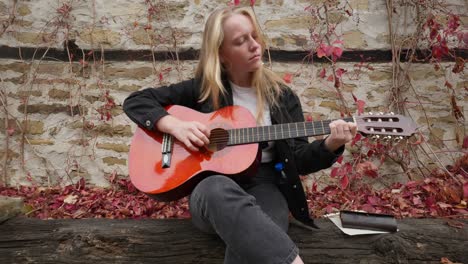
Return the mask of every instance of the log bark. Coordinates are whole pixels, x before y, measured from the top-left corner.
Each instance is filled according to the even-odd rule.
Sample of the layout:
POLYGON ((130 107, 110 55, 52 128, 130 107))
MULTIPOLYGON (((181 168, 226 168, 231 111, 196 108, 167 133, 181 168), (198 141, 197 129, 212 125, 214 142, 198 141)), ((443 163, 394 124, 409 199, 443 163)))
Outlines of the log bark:
MULTIPOLYGON (((194 228, 189 220, 120 220, 98 219, 60 220, 43 220, 28 218, 14 218, 0 225, 0 263, 178 263, 223 263, 224 243, 214 235, 207 235, 194 228)), ((398 233, 360 236, 348 236, 343 233, 327 219, 320 219, 316 222, 322 229, 314 230, 305 229, 296 225, 291 226, 289 234, 299 247, 301 256, 305 263, 440 263, 444 257, 453 262, 468 263, 468 242, 467 219, 457 221, 464 224, 465 228, 457 228, 447 224, 445 219, 404 219, 398 221, 398 233)))

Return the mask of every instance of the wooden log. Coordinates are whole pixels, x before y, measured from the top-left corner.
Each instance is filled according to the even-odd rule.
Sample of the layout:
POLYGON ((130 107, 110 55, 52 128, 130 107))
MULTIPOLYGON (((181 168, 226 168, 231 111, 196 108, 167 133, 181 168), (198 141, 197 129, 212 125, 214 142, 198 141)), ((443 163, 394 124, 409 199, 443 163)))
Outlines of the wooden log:
MULTIPOLYGON (((60 220, 43 220, 27 218, 14 218, 0 225, 0 263, 209 263, 223 263, 224 243, 214 235, 207 235, 194 228, 189 220, 120 220, 98 219, 60 220)), ((444 257, 453 262, 468 263, 468 232, 466 228, 468 220, 456 220, 465 225, 465 228, 457 228, 447 225, 447 221, 440 219, 406 219, 398 221, 399 233, 357 236, 347 236, 327 219, 319 219, 317 222, 321 229, 311 231, 292 224, 289 234, 299 247, 301 256, 305 263, 440 263, 444 257)))

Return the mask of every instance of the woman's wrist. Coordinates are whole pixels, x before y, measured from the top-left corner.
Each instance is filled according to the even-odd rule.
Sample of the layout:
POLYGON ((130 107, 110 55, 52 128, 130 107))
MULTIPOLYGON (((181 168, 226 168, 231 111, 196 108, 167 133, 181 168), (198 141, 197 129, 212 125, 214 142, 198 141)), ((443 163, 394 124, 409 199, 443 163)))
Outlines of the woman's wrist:
POLYGON ((161 132, 171 134, 171 130, 174 126, 174 123, 178 121, 178 119, 170 115, 166 115, 159 119, 156 124, 156 129, 161 132))

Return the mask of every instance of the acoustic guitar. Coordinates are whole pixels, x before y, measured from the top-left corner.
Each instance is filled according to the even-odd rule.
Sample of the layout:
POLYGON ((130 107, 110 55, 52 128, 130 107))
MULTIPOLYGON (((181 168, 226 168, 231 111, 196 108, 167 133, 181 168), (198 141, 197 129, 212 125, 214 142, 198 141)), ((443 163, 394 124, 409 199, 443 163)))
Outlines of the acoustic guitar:
MULTIPOLYGON (((151 131, 138 127, 133 136, 129 153, 129 173, 131 181, 137 189, 160 201, 170 201, 179 199, 189 194, 198 182, 207 177, 214 174, 220 174, 235 177, 246 174, 251 169, 258 159, 259 149, 259 143, 290 138, 316 136, 330 133, 329 125, 333 120, 279 124, 268 126, 256 126, 256 121, 250 111, 240 106, 229 106, 210 113, 201 113, 183 106, 173 105, 166 108, 170 114, 184 121, 197 121, 207 126, 210 130, 210 144, 199 151, 194 152, 186 148, 184 144, 167 134, 155 131, 151 131)), ((389 137, 401 139, 412 135, 416 129, 415 125, 409 118, 399 115, 382 114, 378 115, 369 114, 351 117, 343 120, 356 122, 360 134, 389 139, 389 137)))

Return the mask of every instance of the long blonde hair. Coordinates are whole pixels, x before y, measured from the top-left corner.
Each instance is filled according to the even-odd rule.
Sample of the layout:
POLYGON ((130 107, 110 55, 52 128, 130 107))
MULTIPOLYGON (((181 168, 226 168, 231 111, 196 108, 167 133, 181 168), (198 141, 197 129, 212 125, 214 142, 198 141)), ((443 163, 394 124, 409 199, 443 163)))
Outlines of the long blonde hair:
MULTIPOLYGON (((253 13, 249 8, 229 7, 225 7, 214 11, 209 17, 205 25, 198 66, 196 72, 196 77, 201 80, 202 90, 199 100, 202 102, 211 99, 215 110, 220 107, 220 96, 226 96, 227 92, 222 81, 222 77, 225 73, 220 60, 219 51, 224 38, 223 25, 227 18, 234 14, 240 14, 245 16, 250 19, 258 36, 258 42, 261 46, 262 55, 266 48, 265 37, 261 34, 261 30, 253 13)), ((254 72, 251 87, 255 89, 257 97, 257 108, 256 119, 261 121, 263 114, 264 106, 266 102, 271 106, 278 106, 278 98, 284 86, 283 80, 270 70, 262 66, 254 72)))

